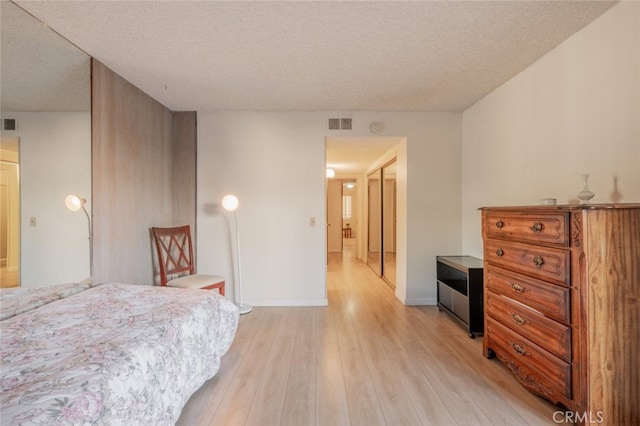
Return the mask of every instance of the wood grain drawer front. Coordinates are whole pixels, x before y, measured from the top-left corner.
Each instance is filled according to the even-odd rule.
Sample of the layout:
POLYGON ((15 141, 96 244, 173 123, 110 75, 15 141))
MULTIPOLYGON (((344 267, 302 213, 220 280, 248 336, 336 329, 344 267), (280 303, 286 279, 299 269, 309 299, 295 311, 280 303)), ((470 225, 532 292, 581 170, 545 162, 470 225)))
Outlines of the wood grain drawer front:
POLYGON ((571 398, 571 365, 550 353, 534 343, 492 319, 488 318, 486 332, 490 341, 490 346, 498 356, 510 369, 523 384, 529 388, 540 387, 539 393, 553 400, 552 394, 557 392, 566 398, 571 398))
POLYGON ((493 239, 488 239, 485 243, 484 256, 485 261, 541 279, 551 281, 558 284, 565 285, 570 285, 570 254, 568 250, 558 249, 517 243, 493 239))
POLYGON ((488 290, 504 295, 514 300, 527 305, 533 309, 540 312, 549 317, 568 325, 571 323, 570 297, 570 288, 553 284, 540 280, 492 266, 485 267, 485 284, 488 290))
POLYGON ((493 212, 488 212, 486 216, 486 235, 490 238, 508 239, 526 242, 534 242, 565 247, 569 245, 569 228, 566 213, 551 212, 535 213, 493 212))
POLYGON ((571 328, 558 322, 548 318, 524 306, 505 297, 496 294, 489 291, 487 294, 487 299, 485 307, 489 315, 519 334, 525 337, 557 356, 568 362, 571 362, 571 328))

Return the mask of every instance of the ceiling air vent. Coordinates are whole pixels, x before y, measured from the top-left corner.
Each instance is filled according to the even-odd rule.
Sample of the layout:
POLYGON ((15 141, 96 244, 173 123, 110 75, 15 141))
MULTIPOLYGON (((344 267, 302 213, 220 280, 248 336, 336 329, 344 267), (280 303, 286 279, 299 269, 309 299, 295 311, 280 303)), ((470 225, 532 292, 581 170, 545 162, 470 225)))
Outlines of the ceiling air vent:
POLYGON ((328 121, 328 129, 331 130, 351 130, 352 128, 352 118, 329 118, 328 121))
POLYGON ((2 130, 7 131, 16 131, 17 129, 17 120, 14 118, 3 118, 2 121, 2 130))

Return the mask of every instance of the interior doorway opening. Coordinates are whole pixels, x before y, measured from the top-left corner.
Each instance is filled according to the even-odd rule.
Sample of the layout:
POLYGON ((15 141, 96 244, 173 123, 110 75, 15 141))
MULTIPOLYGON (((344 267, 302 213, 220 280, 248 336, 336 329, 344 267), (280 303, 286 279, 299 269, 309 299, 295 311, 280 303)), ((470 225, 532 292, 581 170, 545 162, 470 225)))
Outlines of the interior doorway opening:
MULTIPOLYGON (((371 231, 372 227, 379 228, 383 225, 379 220, 377 226, 370 223, 369 189, 368 175, 373 171, 378 170, 397 156, 397 149, 405 149, 406 137, 387 137, 373 136, 371 137, 327 137, 325 141, 326 149, 326 167, 336 174, 326 179, 327 243, 327 256, 334 256, 344 250, 347 243, 353 247, 355 258, 365 263, 369 263, 369 259, 373 258, 369 238, 377 238, 377 243, 381 248, 382 230, 377 232, 378 236, 374 237, 371 231)), ((379 277, 383 277, 382 265, 375 271, 379 277)), ((392 234, 395 239, 395 207, 393 207, 394 217, 392 234)), ((378 261, 382 260, 384 256, 378 255, 378 261)), ((392 254, 395 255, 395 243, 392 254)), ((388 177, 392 174, 389 168, 388 177)))
POLYGON ((325 141, 326 151, 325 166, 335 172, 335 176, 326 179, 327 238, 326 242, 327 260, 343 256, 348 247, 356 260, 368 264, 374 257, 368 239, 372 237, 369 210, 374 208, 369 205, 369 175, 379 169, 379 183, 382 187, 382 174, 386 172, 387 185, 386 194, 379 190, 379 196, 391 201, 385 208, 391 208, 383 214, 381 205, 375 209, 380 209, 377 229, 379 229, 377 256, 379 267, 374 272, 396 292, 396 296, 402 300, 406 297, 406 224, 403 220, 406 216, 406 195, 407 137, 385 137, 375 136, 373 137, 327 137, 325 141), (347 198, 341 198, 348 194, 343 184, 354 181, 354 192, 351 196, 352 217, 347 221, 347 207, 342 212, 342 206, 347 204, 347 198), (387 239, 387 247, 383 249, 382 238, 387 239), (387 266, 381 263, 385 257, 386 253, 387 266), (340 207, 333 208, 330 200, 340 207))
POLYGON ((355 252, 357 244, 356 243, 359 232, 358 227, 360 214, 357 201, 358 195, 358 185, 355 179, 332 179, 327 182, 327 251, 329 254, 334 253, 341 253, 348 246, 350 250, 355 252))
POLYGON ((0 288, 20 286, 20 256, 19 252, 20 246, 20 220, 19 155, 19 137, 1 137, 0 142, 0 288))

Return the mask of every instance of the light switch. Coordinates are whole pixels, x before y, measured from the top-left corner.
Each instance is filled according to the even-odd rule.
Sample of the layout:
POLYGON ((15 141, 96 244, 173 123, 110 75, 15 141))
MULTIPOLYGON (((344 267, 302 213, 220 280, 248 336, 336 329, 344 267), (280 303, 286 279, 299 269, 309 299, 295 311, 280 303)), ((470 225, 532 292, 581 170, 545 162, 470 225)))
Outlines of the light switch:
POLYGON ((31 227, 35 227, 36 225, 36 217, 30 217, 30 225, 31 227))
POLYGON ((310 227, 315 227, 316 225, 316 218, 314 217, 310 217, 310 219, 309 223, 310 227))

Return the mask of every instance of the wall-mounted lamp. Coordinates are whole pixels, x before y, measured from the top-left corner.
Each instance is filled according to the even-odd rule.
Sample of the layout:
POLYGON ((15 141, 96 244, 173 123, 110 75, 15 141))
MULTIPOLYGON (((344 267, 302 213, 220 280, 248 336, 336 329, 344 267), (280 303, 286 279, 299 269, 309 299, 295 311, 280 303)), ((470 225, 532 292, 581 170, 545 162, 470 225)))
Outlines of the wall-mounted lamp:
POLYGON ((243 303, 242 292, 241 260, 240 253, 240 237, 237 219, 235 212, 239 205, 239 199, 234 195, 229 194, 223 197, 221 203, 224 209, 233 213, 234 221, 234 225, 236 233, 236 250, 237 278, 235 285, 235 293, 237 298, 236 303, 239 309, 239 314, 246 314, 252 311, 252 306, 248 304, 243 303))
POLYGON ((333 178, 335 175, 335 170, 331 168, 327 168, 326 171, 326 177, 329 178, 333 178))
POLYGON ((92 235, 92 228, 90 215, 88 213, 85 206, 87 202, 86 198, 81 198, 75 195, 68 195, 65 199, 65 204, 68 209, 75 212, 76 211, 83 210, 87 218, 88 222, 88 235, 89 243, 90 265, 90 276, 93 276, 92 270, 93 266, 93 258, 92 235))

